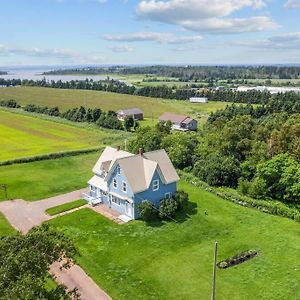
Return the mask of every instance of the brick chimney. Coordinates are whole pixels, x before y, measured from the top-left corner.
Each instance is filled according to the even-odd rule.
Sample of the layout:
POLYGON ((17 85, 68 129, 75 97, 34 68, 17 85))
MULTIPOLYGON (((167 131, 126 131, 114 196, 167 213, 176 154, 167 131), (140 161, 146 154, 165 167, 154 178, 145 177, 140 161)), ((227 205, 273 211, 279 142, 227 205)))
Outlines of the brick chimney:
POLYGON ((120 146, 118 145, 116 148, 117 152, 118 151, 120 150, 120 146))
POLYGON ((139 149, 139 155, 141 155, 141 157, 144 153, 144 149, 142 147, 140 148, 139 149))

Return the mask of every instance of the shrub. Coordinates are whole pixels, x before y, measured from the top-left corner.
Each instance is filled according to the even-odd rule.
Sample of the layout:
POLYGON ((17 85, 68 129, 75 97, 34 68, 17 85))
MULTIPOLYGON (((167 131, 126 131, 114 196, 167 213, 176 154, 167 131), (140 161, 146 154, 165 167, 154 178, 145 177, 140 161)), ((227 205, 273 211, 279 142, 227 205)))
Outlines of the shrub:
POLYGON ((21 106, 19 105, 18 105, 16 101, 12 99, 8 100, 4 100, 0 101, 0 106, 12 108, 18 108, 21 106))
POLYGON ((151 202, 147 200, 145 200, 141 202, 138 207, 139 207, 140 215, 143 220, 147 221, 151 220, 156 217, 156 211, 153 206, 151 202))
POLYGON ((183 191, 177 191, 174 196, 174 200, 177 202, 178 208, 178 209, 182 209, 187 205, 189 198, 187 193, 183 191))
POLYGON ((172 198, 168 199, 164 199, 160 201, 159 208, 159 217, 162 218, 173 217, 178 209, 178 205, 177 201, 176 201, 172 198))

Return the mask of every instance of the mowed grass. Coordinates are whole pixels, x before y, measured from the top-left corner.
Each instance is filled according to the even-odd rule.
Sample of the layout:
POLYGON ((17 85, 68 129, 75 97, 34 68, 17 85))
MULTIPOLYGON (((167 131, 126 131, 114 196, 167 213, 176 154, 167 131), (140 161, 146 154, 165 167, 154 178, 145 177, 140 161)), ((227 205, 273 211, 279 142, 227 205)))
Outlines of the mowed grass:
POLYGON ((101 146, 106 139, 117 134, 101 130, 89 130, 68 125, 37 118, 6 111, 0 110, 0 161, 43 154, 72 150, 76 150, 101 146))
MULTIPOLYGON (((16 199, 21 198, 25 200, 38 200, 61 194, 85 187, 87 186, 87 181, 92 177, 92 168, 96 162, 100 155, 101 151, 99 153, 95 153, 51 160, 39 161, 31 163, 19 164, 0 167, 0 182, 7 184, 7 190, 9 199, 16 199)), ((4 192, 0 190, 0 201, 5 199, 4 192)))
POLYGON ((69 90, 45 88, 33 87, 8 87, 0 90, 0 100, 5 99, 16 99, 22 106, 30 103, 47 106, 58 106, 62 112, 63 111, 77 106, 100 107, 103 111, 113 110, 117 111, 117 110, 137 107, 143 110, 145 117, 157 119, 163 112, 171 112, 181 114, 187 114, 196 117, 200 120, 201 117, 207 118, 208 114, 218 109, 224 108, 229 103, 221 102, 210 102, 207 104, 192 104, 187 101, 159 99, 130 95, 119 94, 99 91, 75 90, 69 90))
POLYGON ((11 234, 15 232, 15 230, 9 223, 5 217, 1 212, 0 214, 0 239, 3 235, 4 236, 11 234))
POLYGON ((266 214, 255 210, 235 205, 185 182, 180 182, 179 187, 189 193, 190 201, 186 217, 181 216, 178 223, 170 222, 148 225, 141 221, 133 221, 124 225, 118 225, 87 208, 50 221, 51 226, 63 231, 73 239, 81 254, 76 260, 92 278, 114 299, 209 299, 211 294, 212 271, 214 242, 217 240, 219 244, 218 261, 225 259, 248 249, 255 249, 259 251, 258 257, 226 270, 217 269, 217 299, 299 299, 300 263, 299 264, 300 237, 299 224, 291 220, 266 214))
POLYGON ((80 207, 88 203, 84 200, 83 199, 79 199, 72 202, 67 203, 53 207, 50 208, 46 210, 46 213, 52 216, 61 213, 80 207))

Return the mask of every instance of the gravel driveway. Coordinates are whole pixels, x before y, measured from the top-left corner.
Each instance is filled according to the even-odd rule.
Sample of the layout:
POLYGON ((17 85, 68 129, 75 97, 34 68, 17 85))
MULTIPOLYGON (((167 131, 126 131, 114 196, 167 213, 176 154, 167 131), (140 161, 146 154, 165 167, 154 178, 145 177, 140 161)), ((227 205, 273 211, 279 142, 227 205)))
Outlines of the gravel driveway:
POLYGON ((42 200, 31 202, 20 199, 8 201, 0 202, 0 210, 5 216, 12 226, 18 230, 23 233, 27 233, 32 227, 39 225, 43 222, 53 218, 45 213, 48 208, 52 207, 77 200, 81 198, 81 193, 86 192, 86 188, 79 190, 42 200))

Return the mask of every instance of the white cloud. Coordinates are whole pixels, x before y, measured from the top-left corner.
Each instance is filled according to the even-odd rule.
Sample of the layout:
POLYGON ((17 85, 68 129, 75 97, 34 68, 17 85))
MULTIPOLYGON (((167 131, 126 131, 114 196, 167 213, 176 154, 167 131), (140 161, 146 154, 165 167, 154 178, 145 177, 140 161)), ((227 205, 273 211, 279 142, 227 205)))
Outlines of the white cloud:
POLYGON ((247 18, 229 18, 230 15, 242 9, 248 8, 257 9, 265 7, 266 3, 262 0, 171 0, 167 1, 151 0, 141 1, 136 8, 136 14, 141 18, 154 21, 171 24, 176 24, 181 26, 185 29, 200 32, 231 33, 252 32, 267 30, 273 30, 279 26, 268 16, 255 16, 247 18))
POLYGON ((134 49, 128 45, 119 45, 115 46, 109 46, 108 48, 115 52, 123 52, 121 53, 128 52, 132 52, 134 49))
POLYGON ((269 38, 260 40, 242 41, 231 42, 230 45, 244 46, 247 47, 264 49, 273 50, 284 50, 284 49, 288 50, 299 49, 300 45, 300 32, 296 32, 294 33, 287 33, 274 36, 270 37, 269 38))
POLYGON ((126 42, 144 42, 149 41, 156 42, 162 44, 166 43, 173 44, 179 44, 196 42, 202 40, 202 36, 198 35, 190 36, 174 36, 174 35, 170 33, 152 32, 137 32, 133 33, 116 35, 110 34, 104 36, 104 39, 109 41, 126 42))
POLYGON ((290 0, 286 2, 285 6, 286 8, 295 9, 300 9, 300 0, 290 0))
POLYGON ((79 52, 66 49, 43 49, 35 47, 31 48, 15 47, 11 47, 1 44, 0 45, 0 56, 20 56, 40 58, 53 58, 62 62, 83 63, 100 63, 104 61, 104 58, 99 54, 94 52, 84 53, 79 52))

